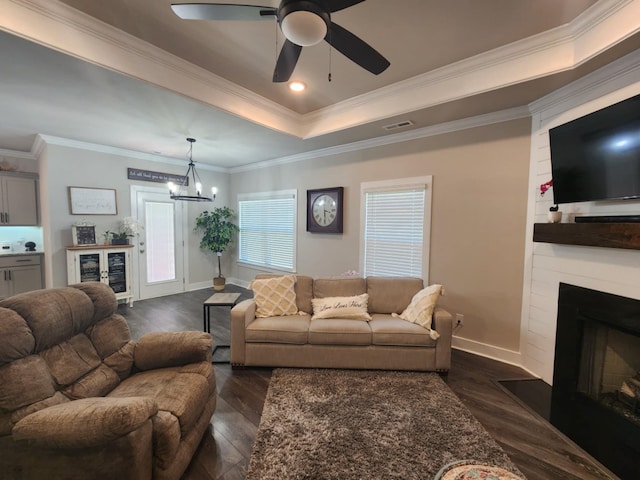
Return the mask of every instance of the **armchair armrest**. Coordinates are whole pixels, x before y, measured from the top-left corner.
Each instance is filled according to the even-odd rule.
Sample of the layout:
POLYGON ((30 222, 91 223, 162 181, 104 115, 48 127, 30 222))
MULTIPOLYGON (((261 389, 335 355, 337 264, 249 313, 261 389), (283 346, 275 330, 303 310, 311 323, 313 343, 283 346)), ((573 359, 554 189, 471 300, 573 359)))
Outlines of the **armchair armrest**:
POLYGON ((256 305, 254 299, 248 299, 239 303, 232 308, 231 313, 230 335, 231 335, 230 361, 232 365, 244 365, 245 359, 245 329, 251 322, 255 320, 256 305))
POLYGON ((76 448, 95 447, 107 444, 143 426, 159 410, 154 399, 146 397, 112 398, 110 397, 94 397, 73 401, 45 408, 23 418, 11 429, 14 440, 27 442, 31 445, 44 448, 76 448))
POLYGON ((183 332, 156 332, 143 335, 136 344, 134 352, 134 362, 136 367, 141 370, 146 370, 176 366, 180 366, 204 361, 211 362, 212 350, 212 338, 210 333, 194 331, 185 331, 183 332))

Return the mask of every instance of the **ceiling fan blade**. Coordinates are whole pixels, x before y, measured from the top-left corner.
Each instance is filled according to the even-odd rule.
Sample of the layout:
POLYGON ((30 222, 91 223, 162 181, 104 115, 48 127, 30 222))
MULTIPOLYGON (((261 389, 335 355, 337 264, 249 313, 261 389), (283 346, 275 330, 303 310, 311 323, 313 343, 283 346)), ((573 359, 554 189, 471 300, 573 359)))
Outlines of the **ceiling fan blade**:
POLYGON ((366 1, 364 0, 325 0, 325 3, 328 9, 331 13, 345 9, 357 4, 366 1))
POLYGON ((380 74, 390 66, 389 61, 364 41, 347 30, 337 24, 332 22, 325 39, 332 46, 348 58, 363 68, 376 75, 380 74))
POLYGON ((172 4, 171 7, 175 14, 179 17, 186 20, 252 20, 271 19, 277 15, 277 9, 270 7, 249 5, 223 4, 209 3, 211 4, 186 3, 184 4, 172 4))
POLYGON ((279 83, 282 82, 287 82, 290 78, 294 70, 301 52, 303 48, 286 39, 279 55, 273 76, 273 82, 279 83))

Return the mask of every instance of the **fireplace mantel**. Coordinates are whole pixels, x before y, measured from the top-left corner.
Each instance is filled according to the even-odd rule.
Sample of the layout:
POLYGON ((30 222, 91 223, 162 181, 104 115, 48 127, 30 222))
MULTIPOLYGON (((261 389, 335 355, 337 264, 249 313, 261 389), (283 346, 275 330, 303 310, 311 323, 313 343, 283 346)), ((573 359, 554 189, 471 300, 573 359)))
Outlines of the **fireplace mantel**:
POLYGON ((535 223, 534 228, 533 241, 537 242, 600 247, 640 250, 640 223, 535 223))

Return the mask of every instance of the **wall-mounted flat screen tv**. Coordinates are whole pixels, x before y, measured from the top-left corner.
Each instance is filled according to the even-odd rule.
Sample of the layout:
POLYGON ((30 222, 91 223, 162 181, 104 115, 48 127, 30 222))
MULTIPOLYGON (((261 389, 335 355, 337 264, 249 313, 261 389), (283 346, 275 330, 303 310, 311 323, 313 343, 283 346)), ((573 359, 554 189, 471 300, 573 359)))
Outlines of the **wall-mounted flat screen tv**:
POLYGON ((640 94, 549 130, 552 171, 554 204, 589 201, 640 198, 640 94))

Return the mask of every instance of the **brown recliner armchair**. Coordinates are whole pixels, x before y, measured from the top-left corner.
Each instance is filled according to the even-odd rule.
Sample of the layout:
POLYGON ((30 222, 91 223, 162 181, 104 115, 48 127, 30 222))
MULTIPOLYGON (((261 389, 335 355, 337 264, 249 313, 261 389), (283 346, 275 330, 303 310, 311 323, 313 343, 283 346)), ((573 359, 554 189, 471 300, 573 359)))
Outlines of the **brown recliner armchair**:
POLYGON ((200 332, 149 333, 136 342, 131 340, 128 326, 124 318, 116 313, 117 305, 115 295, 107 285, 95 281, 69 287, 34 291, 0 301, 0 477, 7 479, 178 479, 186 469, 209 423, 216 406, 215 376, 211 363, 212 340, 209 334, 200 332))

